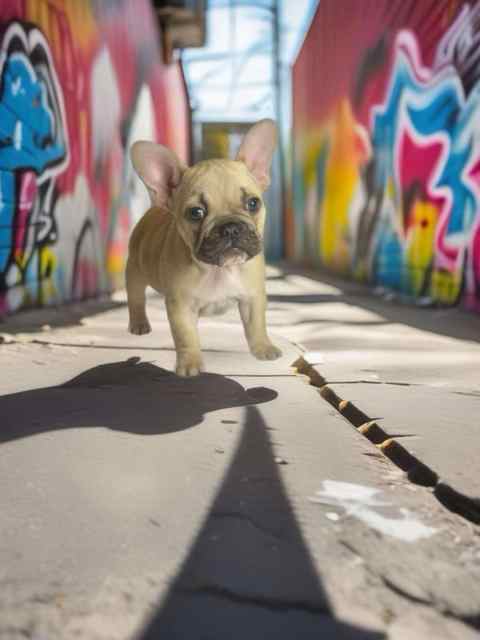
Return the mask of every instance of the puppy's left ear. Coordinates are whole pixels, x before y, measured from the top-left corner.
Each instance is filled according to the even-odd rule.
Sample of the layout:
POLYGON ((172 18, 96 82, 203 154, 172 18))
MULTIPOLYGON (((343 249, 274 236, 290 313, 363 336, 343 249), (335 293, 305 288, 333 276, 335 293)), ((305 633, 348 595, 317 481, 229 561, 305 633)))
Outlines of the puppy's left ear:
POLYGON ((152 205, 157 206, 166 206, 172 191, 179 183, 183 173, 186 168, 172 151, 162 145, 151 142, 143 141, 138 141, 131 146, 130 155, 134 168, 146 186, 151 198, 152 205))
POLYGON ((244 162, 249 170, 252 174, 263 191, 267 189, 270 183, 270 168, 277 140, 277 128, 275 122, 270 119, 264 119, 255 124, 247 133, 243 140, 235 160, 244 162))

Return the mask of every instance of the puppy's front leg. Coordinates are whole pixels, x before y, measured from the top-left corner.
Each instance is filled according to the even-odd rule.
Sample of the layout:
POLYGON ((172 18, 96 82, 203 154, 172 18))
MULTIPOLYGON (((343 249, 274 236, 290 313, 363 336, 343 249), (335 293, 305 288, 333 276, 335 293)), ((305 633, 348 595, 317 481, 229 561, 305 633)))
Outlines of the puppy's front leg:
POLYGON ((147 286, 147 282, 139 271, 134 265, 130 257, 127 262, 126 273, 126 282, 129 317, 129 329, 130 333, 137 335, 147 334, 152 330, 146 314, 146 300, 145 291, 147 286))
POLYGON ((165 301, 166 303, 167 313, 175 345, 177 356, 176 371, 177 375, 186 377, 198 375, 203 367, 197 325, 198 315, 193 310, 188 300, 174 296, 167 296, 165 301))
POLYGON ((281 357, 282 353, 270 340, 266 331, 266 297, 264 291, 258 291, 251 297, 239 300, 239 309, 247 340, 251 352, 257 359, 264 360, 273 360, 281 357))

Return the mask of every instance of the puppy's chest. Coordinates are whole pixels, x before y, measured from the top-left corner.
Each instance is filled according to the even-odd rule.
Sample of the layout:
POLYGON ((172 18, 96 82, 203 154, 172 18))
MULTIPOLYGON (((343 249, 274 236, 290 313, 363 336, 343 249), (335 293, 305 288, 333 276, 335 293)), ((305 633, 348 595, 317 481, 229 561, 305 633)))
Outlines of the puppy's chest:
POLYGON ((194 297, 200 303, 206 303, 219 302, 237 299, 244 297, 246 293, 245 287, 238 267, 224 268, 213 267, 206 272, 194 293, 194 297))

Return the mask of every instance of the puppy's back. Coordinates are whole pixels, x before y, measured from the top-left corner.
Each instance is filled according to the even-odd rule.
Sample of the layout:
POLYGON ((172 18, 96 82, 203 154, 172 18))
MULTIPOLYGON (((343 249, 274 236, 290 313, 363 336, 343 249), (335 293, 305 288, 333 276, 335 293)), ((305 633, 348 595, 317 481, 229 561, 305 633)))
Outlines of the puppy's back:
POLYGON ((133 261, 137 267, 148 274, 150 270, 158 261, 159 256, 162 252, 168 234, 169 228, 173 221, 169 212, 158 207, 151 207, 142 217, 135 226, 130 237, 129 244, 129 259, 133 261))

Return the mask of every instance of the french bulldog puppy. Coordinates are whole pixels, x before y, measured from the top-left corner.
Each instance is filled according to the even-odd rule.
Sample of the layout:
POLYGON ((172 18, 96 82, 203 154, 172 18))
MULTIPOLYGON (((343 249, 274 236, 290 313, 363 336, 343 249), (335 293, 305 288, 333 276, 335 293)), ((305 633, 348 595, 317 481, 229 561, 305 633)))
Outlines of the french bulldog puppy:
POLYGON ((181 376, 196 376, 203 368, 200 343, 197 328, 198 316, 224 312, 233 302, 237 302, 250 352, 259 359, 272 360, 281 356, 281 351, 270 341, 266 331, 265 265, 263 251, 263 237, 266 213, 262 195, 269 185, 271 163, 277 136, 275 122, 267 119, 257 123, 246 134, 235 160, 205 160, 188 168, 166 147, 146 141, 136 142, 131 149, 131 157, 134 168, 148 189, 153 205, 135 226, 130 239, 126 275, 130 332, 138 335, 149 333, 151 329, 146 313, 145 289, 148 285, 164 295, 168 317, 177 354, 176 373, 181 376))

